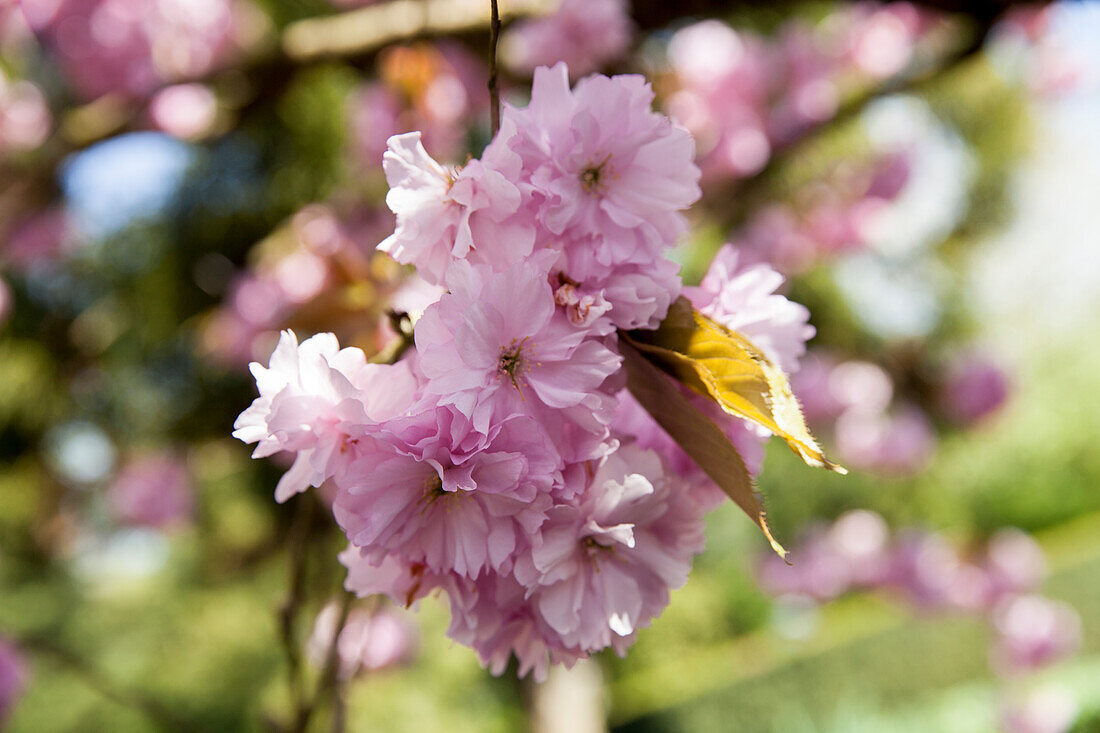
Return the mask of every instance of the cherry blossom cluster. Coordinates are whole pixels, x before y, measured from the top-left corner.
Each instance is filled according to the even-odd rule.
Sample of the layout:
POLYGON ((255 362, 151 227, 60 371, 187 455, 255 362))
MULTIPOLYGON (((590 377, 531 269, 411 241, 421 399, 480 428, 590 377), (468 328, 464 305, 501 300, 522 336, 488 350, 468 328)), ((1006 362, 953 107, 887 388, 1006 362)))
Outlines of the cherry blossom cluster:
POLYGON ((425 146, 444 159, 464 154, 469 131, 488 114, 489 97, 484 80, 488 72, 484 62, 461 44, 442 40, 431 43, 423 42, 410 45, 394 45, 380 51, 377 62, 378 76, 359 86, 349 100, 348 125, 352 151, 364 175, 377 171, 379 161, 388 148, 388 139, 396 133, 419 129, 425 146))
POLYGON ((241 34, 257 20, 248 13, 251 6, 231 0, 160 0, 156 2, 141 0, 25 0, 19 4, 29 25, 58 59, 70 85, 80 96, 92 99, 111 92, 130 97, 144 97, 170 81, 199 76, 216 68, 240 50, 241 34), (81 33, 72 29, 88 29, 81 33))
MULTIPOLYGON (((500 130, 481 156, 456 169, 434 161, 415 132, 392 137, 383 161, 397 228, 378 248, 411 266, 441 293, 415 322, 414 346, 396 363, 370 363, 359 348, 342 348, 331 333, 301 341, 284 331, 267 367, 252 364, 260 395, 236 422, 234 436, 256 445, 255 458, 289 451, 295 460, 275 490, 279 502, 311 487, 329 487, 334 516, 351 544, 340 560, 349 568, 347 587, 362 595, 382 593, 407 606, 437 589, 447 596, 452 616, 449 636, 475 649, 484 664, 499 675, 514 655, 520 675, 544 676, 549 663, 571 663, 607 646, 622 653, 669 602, 670 591, 682 586, 704 542, 704 512, 723 496, 624 390, 618 330, 656 328, 682 290, 678 266, 664 255, 688 229, 684 212, 700 195, 691 134, 652 110, 653 92, 641 76, 588 76, 571 89, 567 67, 537 68, 528 107, 505 107, 500 130)), ((720 255, 703 284, 684 293, 710 317, 741 330, 784 367, 793 369, 812 331, 806 310, 774 292, 783 279, 767 266, 740 267, 734 251, 720 255)), ((759 468, 761 436, 715 410, 713 416, 759 468)))
POLYGON ((688 127, 698 140, 704 178, 744 178, 759 172, 777 149, 804 135, 807 131, 834 117, 847 97, 865 85, 902 73, 911 62, 920 40, 936 26, 936 17, 909 2, 855 4, 814 28, 799 20, 784 24, 775 41, 737 30, 718 20, 707 20, 679 29, 669 41, 668 56, 674 84, 679 87, 666 101, 669 113, 688 127))
POLYGON ((573 75, 582 76, 599 70, 624 55, 631 43, 634 31, 628 0, 563 0, 554 12, 542 17, 522 20, 510 27, 503 38, 503 61, 513 71, 530 73, 539 66, 564 60, 573 75))
POLYGON ((378 671, 407 662, 416 656, 418 642, 417 631, 407 612, 386 605, 373 611, 362 607, 350 608, 344 624, 340 625, 341 611, 337 603, 329 603, 320 612, 314 622, 314 626, 306 647, 307 656, 314 665, 323 670, 335 636, 336 671, 340 679, 350 679, 360 674, 378 671))
POLYGON ((882 153, 863 163, 846 162, 830 174, 829 185, 808 185, 797 191, 793 201, 769 203, 751 216, 745 225, 731 235, 746 257, 771 264, 783 273, 800 274, 817 265, 836 261, 844 256, 875 249, 875 233, 905 190, 910 180, 915 152, 904 149, 882 153))
POLYGON ((217 258, 207 260, 197 272, 197 284, 208 292, 223 289, 226 295, 221 306, 204 321, 201 337, 205 354, 225 364, 241 367, 271 351, 282 328, 296 327, 312 318, 323 317, 326 327, 343 337, 355 333, 361 341, 373 341, 380 347, 393 335, 382 312, 369 314, 360 306, 349 312, 333 294, 368 284, 371 292, 388 298, 390 306, 415 314, 439 297, 439 289, 408 275, 364 243, 392 228, 393 218, 379 211, 341 211, 329 204, 310 204, 293 215, 287 224, 253 251, 250 264, 227 279, 221 270, 230 263, 217 258), (379 258, 386 260, 391 267, 377 267, 379 258), (323 316, 311 316, 309 312, 322 312, 323 316))
MULTIPOLYGON (((992 535, 981 551, 965 558, 942 534, 907 529, 892 536, 883 517, 868 510, 854 510, 839 517, 832 525, 812 527, 792 553, 799 559, 792 567, 775 558, 763 556, 757 572, 763 589, 792 606, 827 602, 853 590, 886 590, 923 612, 950 612, 974 614, 986 619, 994 633, 989 653, 990 666, 999 676, 1015 682, 1076 654, 1082 642, 1082 621, 1075 608, 1037 593, 1047 573, 1044 551, 1029 534, 1014 528, 1003 528, 992 535)), ((1020 699, 1009 699, 1005 705, 1003 729, 1012 733, 1035 730, 1026 724, 1039 710, 1048 710, 1050 726, 1038 729, 1061 733, 1068 730, 1074 719, 1073 700, 1041 686, 1020 699)))
MULTIPOLYGON (((938 441, 936 421, 961 429, 971 428, 994 417, 1010 397, 1010 381, 1003 368, 995 359, 971 347, 951 355, 943 365, 919 365, 924 394, 907 396, 898 387, 896 378, 879 365, 858 359, 840 359, 835 355, 818 349, 808 356, 792 382, 793 389, 800 400, 807 420, 821 433, 831 433, 838 454, 846 463, 861 469, 889 475, 912 475, 923 469, 934 455, 938 441)), ((903 383, 909 378, 902 374, 903 383)))

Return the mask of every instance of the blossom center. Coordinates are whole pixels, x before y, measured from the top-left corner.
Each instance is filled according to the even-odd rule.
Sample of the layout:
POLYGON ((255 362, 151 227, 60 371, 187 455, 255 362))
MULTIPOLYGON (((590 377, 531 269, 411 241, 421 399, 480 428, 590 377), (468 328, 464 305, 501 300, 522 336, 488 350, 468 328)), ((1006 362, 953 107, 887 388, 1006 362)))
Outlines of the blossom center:
POLYGON ((424 479, 423 492, 417 503, 421 508, 422 513, 428 510, 436 501, 452 497, 457 496, 459 492, 446 491, 443 487, 443 479, 439 474, 434 474, 424 479))
POLYGON ((437 499, 447 495, 449 492, 444 490, 442 477, 437 474, 433 474, 425 479, 423 489, 423 494, 421 499, 425 504, 429 504, 437 499))
POLYGON ((498 373, 506 376, 516 389, 520 389, 519 381, 528 368, 527 355, 524 351, 524 346, 529 339, 525 338, 518 341, 514 339, 508 346, 502 348, 498 361, 498 373))
POLYGON ((612 155, 608 154, 601 162, 597 163, 589 162, 588 166, 583 169, 579 176, 580 181, 584 190, 590 193, 602 194, 606 189, 608 180, 612 177, 608 163, 612 155))
POLYGON ((581 541, 585 558, 588 560, 595 572, 599 572, 599 562, 602 557, 609 554, 615 555, 615 547, 601 544, 592 536, 585 536, 581 541))

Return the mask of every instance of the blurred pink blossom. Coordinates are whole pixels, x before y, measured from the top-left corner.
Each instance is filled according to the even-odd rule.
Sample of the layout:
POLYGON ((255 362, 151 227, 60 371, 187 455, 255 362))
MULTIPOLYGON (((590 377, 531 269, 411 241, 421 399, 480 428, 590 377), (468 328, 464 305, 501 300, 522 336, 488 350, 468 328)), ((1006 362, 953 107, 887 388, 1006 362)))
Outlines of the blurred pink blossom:
MULTIPOLYGON (((376 671, 410 661, 417 651, 417 631, 406 613, 387 605, 372 612, 360 606, 351 608, 337 641, 337 673, 340 679, 349 679, 364 671, 376 671)), ((329 603, 317 617, 307 647, 307 653, 312 663, 320 668, 324 665, 340 618, 340 609, 337 603, 329 603)))
POLYGON ((1 255, 5 265, 17 271, 24 271, 40 264, 54 261, 64 254, 66 249, 73 243, 74 230, 67 211, 59 206, 32 213, 14 224, 4 238, 4 246, 1 255))
POLYGON ((52 117, 43 92, 34 84, 22 79, 9 80, 0 68, 0 156, 9 151, 24 151, 36 148, 44 142, 50 134, 52 125, 52 117))
POLYGON ((993 621, 997 636, 990 654, 993 668, 1005 675, 1042 668, 1075 653, 1081 644, 1082 626, 1080 617, 1071 606, 1036 595, 1023 595, 1004 599, 993 609, 993 621))
POLYGON ((895 2, 877 7, 869 2, 858 5, 852 14, 856 16, 844 39, 846 56, 856 68, 874 78, 883 79, 897 74, 906 68, 913 57, 914 45, 923 25, 921 13, 911 4, 906 2, 895 2))
POLYGON ((160 90, 152 97, 149 107, 149 114, 155 126, 173 136, 183 139, 197 138, 209 131, 215 120, 217 112, 217 99, 208 87, 193 82, 166 87, 160 90))
POLYGON ((89 100, 111 92, 133 97, 146 96, 165 83, 200 76, 224 62, 234 51, 237 20, 234 3, 229 0, 23 0, 22 8, 30 24, 56 54, 74 90, 89 100))
POLYGON ((909 405, 900 407, 893 413, 869 413, 853 410, 846 411, 837 421, 835 437, 838 453, 851 466, 888 474, 909 475, 917 472, 926 466, 934 453, 937 441, 935 432, 929 419, 919 408, 909 405))
POLYGON ((489 100, 484 80, 487 72, 482 61, 458 43, 438 42, 386 48, 379 56, 379 81, 366 83, 353 92, 348 105, 348 122, 351 149, 358 163, 366 170, 380 171, 383 154, 392 135, 419 130, 425 146, 440 161, 461 162, 467 144, 466 130, 484 120, 489 100))
POLYGON ((990 359, 979 356, 964 356, 956 361, 950 368, 939 398, 944 413, 954 422, 963 426, 971 425, 997 412, 1007 400, 1009 389, 1008 379, 1004 371, 990 359))
POLYGON ((1036 590, 1045 578, 1046 572, 1046 562, 1041 548, 1032 536, 1016 528, 1005 528, 997 531, 990 539, 986 552, 985 566, 991 580, 993 593, 998 596, 1002 595, 1028 593, 1036 590))
POLYGON ((402 109, 401 101, 397 93, 382 83, 376 82, 365 84, 353 93, 349 101, 349 121, 353 150, 362 166, 369 169, 381 170, 382 158, 387 149, 387 142, 390 137, 402 131, 399 126, 399 119, 402 109))
POLYGON ((932 27, 933 17, 908 3, 898 2, 889 4, 857 3, 813 27, 797 19, 782 26, 772 40, 738 31, 718 20, 707 20, 678 29, 670 39, 667 52, 676 89, 667 96, 667 111, 693 133, 697 140, 699 160, 705 180, 749 177, 761 171, 776 150, 796 141, 809 130, 835 117, 843 99, 860 89, 903 72, 909 66, 920 38, 932 27))
POLYGON ((538 66, 552 66, 561 61, 565 61, 574 79, 596 71, 623 55, 629 46, 633 30, 627 0, 562 0, 556 11, 546 16, 521 21, 510 27, 502 40, 503 60, 512 70, 530 73, 538 66))
POLYGON ((189 520, 193 511, 194 491, 190 474, 184 461, 178 456, 170 452, 164 451, 134 458, 124 464, 107 490, 107 499, 114 515, 123 523, 158 528, 177 526, 189 520))
POLYGON ((1005 733, 1067 733, 1073 726, 1078 714, 1078 705, 1071 693, 1064 688, 1052 686, 1045 686, 1028 692, 1020 699, 1011 700, 1002 704, 1001 717, 1001 730, 1005 733))
POLYGON ((0 637, 0 727, 4 726, 7 718, 25 690, 28 682, 29 672, 22 656, 13 643, 0 637))
POLYGON ((11 315, 14 297, 10 287, 4 279, 0 278, 0 328, 4 325, 11 315))

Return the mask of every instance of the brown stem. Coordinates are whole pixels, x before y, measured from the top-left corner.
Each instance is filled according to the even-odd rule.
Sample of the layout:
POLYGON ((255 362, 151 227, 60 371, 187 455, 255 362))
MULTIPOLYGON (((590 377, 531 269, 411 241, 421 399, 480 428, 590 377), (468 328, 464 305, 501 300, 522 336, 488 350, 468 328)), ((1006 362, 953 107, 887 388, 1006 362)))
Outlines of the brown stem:
POLYGON ((344 592, 341 603, 340 614, 327 650, 323 668, 313 695, 308 703, 300 707, 294 730, 303 732, 307 729, 312 716, 322 701, 330 695, 333 699, 333 731, 343 731, 343 707, 342 692, 338 674, 339 661, 338 648, 339 638, 347 622, 354 595, 344 592))
POLYGON ((390 310, 386 313, 392 328, 399 336, 385 347, 382 351, 371 357, 370 362, 378 364, 393 364, 400 360, 407 350, 414 346, 414 328, 411 318, 407 313, 390 310))
POLYGON ((288 551, 289 567, 289 585, 287 598, 279 609, 279 621, 281 640, 288 665, 288 684, 293 700, 296 720, 300 718, 305 705, 302 677, 302 662, 296 630, 298 618, 305 600, 305 582, 308 551, 308 540, 313 517, 314 496, 304 496, 297 500, 288 551))
POLYGON ((491 0, 490 41, 489 70, 488 88, 490 93, 491 109, 491 131, 494 138, 500 127, 500 97, 497 62, 497 49, 501 24, 497 0, 491 0))

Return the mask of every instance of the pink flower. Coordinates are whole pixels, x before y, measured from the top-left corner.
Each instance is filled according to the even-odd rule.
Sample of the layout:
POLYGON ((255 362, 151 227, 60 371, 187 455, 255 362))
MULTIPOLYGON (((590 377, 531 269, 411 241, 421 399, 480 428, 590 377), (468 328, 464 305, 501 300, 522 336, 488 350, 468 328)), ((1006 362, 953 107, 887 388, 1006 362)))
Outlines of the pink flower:
POLYGON ((340 349, 333 334, 319 334, 299 344, 292 331, 283 331, 268 368, 254 362, 250 366, 261 395, 236 419, 233 436, 247 443, 258 443, 252 457, 265 457, 281 451, 297 452, 295 462, 276 487, 276 500, 282 502, 311 486, 318 487, 347 463, 349 437, 362 433, 366 425, 400 414, 416 397, 417 381, 406 362, 392 365, 368 365, 362 351, 355 348, 340 349))
POLYGON ((424 389, 469 418, 475 430, 486 435, 493 420, 517 413, 543 416, 549 409, 574 411, 574 423, 584 423, 593 415, 610 411, 609 397, 596 391, 608 376, 616 372, 622 359, 600 342, 585 339, 586 333, 570 324, 565 316, 556 312, 554 297, 547 280, 544 256, 521 262, 500 273, 492 273, 488 267, 454 263, 448 278, 449 293, 427 309, 416 326, 415 341, 421 357, 420 366, 427 379, 424 389))
POLYGON ((649 108, 654 94, 641 76, 587 77, 570 90, 566 65, 560 63, 551 69, 540 67, 535 72, 530 105, 526 109, 506 108, 500 132, 486 153, 501 156, 501 149, 511 150, 522 159, 522 191, 544 233, 537 245, 562 252, 555 269, 569 282, 604 291, 602 297, 613 305, 612 322, 656 323, 668 307, 657 302, 655 319, 630 315, 630 303, 643 290, 642 300, 653 300, 651 290, 663 290, 670 300, 678 289, 667 264, 655 275, 650 270, 664 248, 674 245, 687 226, 682 211, 700 197, 692 136, 649 108), (619 275, 648 276, 661 285, 626 285, 623 303, 610 291, 619 275), (615 307, 629 311, 621 316, 613 311, 615 307))
POLYGON ((396 604, 409 608, 436 589, 454 582, 452 574, 441 575, 429 572, 423 563, 406 561, 391 554, 377 561, 364 557, 360 548, 350 545, 337 558, 349 570, 343 587, 361 598, 377 594, 385 595, 396 604))
MULTIPOLYGON (((406 615, 391 607, 383 607, 373 612, 360 607, 353 607, 349 611, 343 627, 336 640, 337 674, 342 679, 350 679, 363 670, 375 671, 403 663, 415 653, 416 631, 406 615)), ((340 616, 340 608, 335 602, 324 607, 314 622, 314 628, 307 645, 307 654, 315 666, 322 667, 326 662, 340 616)))
POLYGON ((399 262, 416 265, 420 275, 431 282, 442 282, 449 265, 476 252, 478 261, 500 267, 516 261, 530 253, 534 240, 534 229, 518 221, 506 222, 520 207, 520 192, 512 182, 518 173, 519 160, 503 151, 492 158, 505 166, 504 173, 479 160, 472 160, 460 170, 447 170, 429 156, 422 145, 419 131, 391 137, 382 163, 391 188, 386 199, 388 207, 397 215, 397 230, 379 245, 378 249, 391 255, 399 262))
POLYGON ((507 115, 514 123, 513 137, 502 136, 520 155, 534 191, 540 198, 540 220, 555 234, 576 237, 592 235, 604 240, 606 264, 628 260, 639 242, 659 248, 672 245, 687 226, 680 212, 699 199, 698 170, 693 164, 694 146, 690 135, 650 108, 654 93, 642 76, 591 76, 579 82, 575 90, 570 92, 567 67, 560 63, 551 69, 541 67, 535 73, 530 106, 523 110, 508 108, 507 115))
POLYGON ((613 645, 621 652, 632 643, 634 631, 648 625, 669 603, 669 591, 685 584, 693 556, 702 550, 704 541, 702 511, 686 492, 665 479, 658 455, 630 445, 609 456, 592 479, 578 504, 555 507, 530 555, 516 563, 515 577, 528 588, 545 622, 570 645, 591 651, 613 645))
POLYGON ((438 429, 442 421, 436 413, 449 408, 434 408, 416 419, 428 422, 418 427, 401 420, 400 433, 391 435, 384 425, 375 438, 358 444, 356 455, 336 482, 339 488, 332 507, 337 521, 365 557, 378 563, 391 554, 413 563, 422 563, 433 574, 453 573, 474 578, 487 568, 508 572, 515 554, 527 545, 543 523, 551 503, 550 491, 560 479, 560 461, 537 422, 520 416, 500 423, 487 446, 469 454, 456 450, 448 431, 438 429), (430 437, 412 442, 422 434, 430 437))
POLYGON ((541 18, 521 21, 507 31, 503 39, 504 60, 511 68, 529 73, 538 66, 549 66, 558 62, 565 62, 574 76, 583 76, 620 57, 629 46, 633 29, 626 0, 563 0, 556 12, 541 18))
POLYGON ((475 581, 467 581, 449 591, 452 621, 447 633, 453 639, 474 649, 483 665, 494 675, 502 675, 513 655, 518 663, 517 675, 521 678, 531 674, 535 681, 544 681, 550 664, 561 664, 571 668, 578 660, 588 657, 588 651, 567 643, 543 618, 534 600, 527 597, 527 590, 510 575, 487 574, 475 581))
POLYGON ((759 39, 740 34, 719 20, 707 20, 682 28, 673 34, 668 47, 669 60, 683 88, 668 97, 668 108, 671 114, 688 128, 698 141, 704 176, 709 179, 718 176, 744 177, 758 172, 772 156, 772 145, 767 135, 769 82, 776 72, 768 67, 768 48, 759 39))
POLYGON ((595 260, 601 243, 593 238, 589 247, 576 246, 565 249, 554 268, 556 280, 562 284, 555 292, 555 300, 564 307, 570 322, 593 333, 609 333, 616 328, 628 330, 639 328, 655 329, 666 315, 670 304, 681 293, 680 265, 655 255, 647 265, 625 264, 606 272, 595 260))
MULTIPOLYGON (((696 501, 706 510, 714 509, 727 501, 726 495, 702 470, 684 450, 645 410, 628 391, 619 392, 612 428, 615 435, 631 437, 641 448, 655 451, 661 455, 670 471, 686 481, 686 486, 696 501)), ((699 411, 721 428, 740 455, 751 475, 758 475, 763 466, 766 437, 749 424, 722 411, 715 403, 692 392, 685 387, 677 386, 699 411)))
POLYGON ((809 310, 775 291, 785 282, 783 276, 765 264, 745 266, 739 263, 739 252, 731 245, 726 245, 717 254, 699 288, 686 288, 685 293, 695 307, 718 323, 742 334, 788 374, 798 371, 799 359, 805 352, 805 342, 814 336, 816 330, 809 323, 809 310))
POLYGON ((108 489, 107 498, 114 513, 121 521, 132 524, 157 528, 179 524, 189 519, 193 505, 193 486, 186 466, 180 458, 169 452, 162 452, 135 458, 124 465, 108 489))

